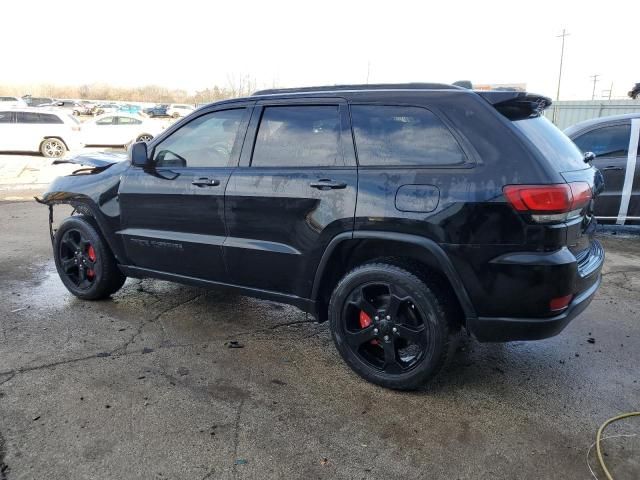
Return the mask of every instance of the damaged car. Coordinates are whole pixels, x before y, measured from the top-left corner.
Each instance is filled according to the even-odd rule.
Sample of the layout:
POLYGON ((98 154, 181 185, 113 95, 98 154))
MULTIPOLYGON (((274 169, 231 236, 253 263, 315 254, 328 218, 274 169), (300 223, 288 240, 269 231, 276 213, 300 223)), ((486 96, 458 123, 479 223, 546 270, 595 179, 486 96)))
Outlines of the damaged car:
POLYGON ((74 296, 92 301, 113 295, 129 277, 163 279, 196 286, 226 289, 295 306, 328 324, 336 347, 347 364, 361 377, 388 388, 413 389, 435 376, 452 352, 452 340, 462 328, 481 341, 536 340, 556 335, 589 305, 600 284, 605 251, 595 237, 594 201, 603 188, 602 176, 570 140, 541 114, 552 103, 548 98, 524 92, 476 91, 445 84, 405 84, 397 85, 356 85, 269 90, 201 107, 147 142, 133 143, 127 155, 89 155, 68 160, 82 165, 72 175, 56 178, 40 201, 49 207, 54 260, 62 282, 74 296), (53 227, 53 207, 69 203, 77 213, 53 227))

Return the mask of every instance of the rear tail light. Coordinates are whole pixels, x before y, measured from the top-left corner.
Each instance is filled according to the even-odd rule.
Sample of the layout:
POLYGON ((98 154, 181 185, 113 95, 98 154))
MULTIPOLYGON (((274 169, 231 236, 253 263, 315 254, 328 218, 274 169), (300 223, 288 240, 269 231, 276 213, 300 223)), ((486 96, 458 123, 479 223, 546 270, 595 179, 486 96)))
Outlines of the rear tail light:
POLYGON ((565 296, 555 298, 550 301, 549 306, 551 312, 558 312, 563 310, 568 307, 574 295, 567 295, 565 296))
POLYGON ((518 212, 529 213, 534 221, 541 223, 565 221, 579 216, 583 208, 591 201, 592 193, 589 184, 585 182, 573 182, 568 184, 534 185, 508 185, 503 188, 504 195, 509 202, 518 212))

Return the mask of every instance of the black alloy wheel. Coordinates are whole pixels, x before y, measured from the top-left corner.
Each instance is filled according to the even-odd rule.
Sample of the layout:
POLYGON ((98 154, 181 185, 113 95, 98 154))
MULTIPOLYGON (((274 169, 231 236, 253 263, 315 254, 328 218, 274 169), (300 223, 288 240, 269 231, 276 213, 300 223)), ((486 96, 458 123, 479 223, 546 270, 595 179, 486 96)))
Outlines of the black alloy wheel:
POLYGON ((91 244, 90 240, 84 236, 83 232, 77 229, 68 229, 63 235, 60 241, 58 253, 62 270, 69 280, 81 290, 88 290, 91 286, 96 277, 96 268, 99 268, 95 249, 91 244))
POLYGON ((332 295, 329 307, 330 328, 337 349, 352 369, 367 380, 389 388, 400 389, 415 389, 437 373, 444 364, 449 353, 452 317, 449 299, 431 282, 426 279, 423 273, 405 265, 397 265, 389 263, 369 263, 356 268, 350 272, 339 282, 332 295))
POLYGON ((111 251, 99 232, 95 219, 85 215, 77 215, 66 218, 60 225, 54 237, 54 259, 58 273, 64 285, 74 295, 85 300, 94 300, 106 298, 120 289, 126 280, 126 276, 121 272, 111 251))
POLYGON ((345 302, 343 310, 344 334, 345 341, 354 354, 371 367, 393 375, 409 371, 418 364, 424 355, 431 347, 430 343, 432 339, 428 331, 428 325, 425 321, 426 315, 420 311, 411 295, 400 287, 385 281, 366 283, 353 290, 345 302))

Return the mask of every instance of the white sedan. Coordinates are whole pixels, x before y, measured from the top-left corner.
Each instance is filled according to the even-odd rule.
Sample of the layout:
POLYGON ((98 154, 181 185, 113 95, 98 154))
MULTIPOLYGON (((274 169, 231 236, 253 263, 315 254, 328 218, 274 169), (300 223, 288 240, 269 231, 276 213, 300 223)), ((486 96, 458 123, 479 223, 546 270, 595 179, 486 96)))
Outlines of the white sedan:
POLYGON ((141 141, 149 141, 162 131, 164 127, 162 123, 157 121, 146 120, 137 116, 123 113, 116 113, 100 115, 84 123, 81 130, 81 137, 83 145, 104 146, 118 146, 127 145, 132 142, 141 141))
POLYGON ((196 109, 192 106, 187 104, 171 104, 167 110, 167 115, 173 118, 178 118, 183 117, 193 112, 196 109))

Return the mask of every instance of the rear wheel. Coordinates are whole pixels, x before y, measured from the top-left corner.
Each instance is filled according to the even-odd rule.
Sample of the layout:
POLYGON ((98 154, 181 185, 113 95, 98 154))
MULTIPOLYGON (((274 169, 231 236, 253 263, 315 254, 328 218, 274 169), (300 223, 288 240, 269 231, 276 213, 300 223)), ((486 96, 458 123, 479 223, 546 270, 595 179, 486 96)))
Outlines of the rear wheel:
POLYGON ((67 151, 66 146, 63 141, 57 138, 50 138, 44 140, 40 146, 40 150, 43 156, 47 158, 59 158, 63 156, 67 151))
POLYGON ((356 268, 350 272, 339 282, 332 295, 329 306, 330 329, 336 346, 342 357, 353 370, 367 380, 385 387, 404 390, 417 388, 437 373, 443 365, 449 352, 451 329, 444 298, 438 298, 419 271, 387 263, 371 263, 356 268))
POLYGON ((136 140, 138 142, 148 142, 152 140, 153 138, 153 136, 149 134, 142 134, 138 136, 136 140))
POLYGON ((82 299, 93 300, 106 298, 121 288, 126 279, 125 275, 120 271, 113 255, 99 233, 92 218, 82 215, 66 218, 57 230, 54 239, 54 258, 58 273, 65 287, 74 295, 82 299))

